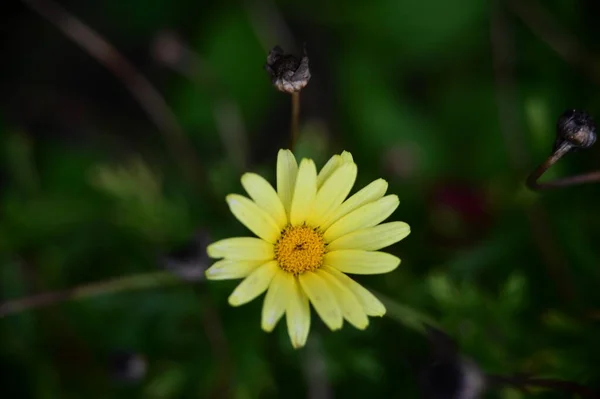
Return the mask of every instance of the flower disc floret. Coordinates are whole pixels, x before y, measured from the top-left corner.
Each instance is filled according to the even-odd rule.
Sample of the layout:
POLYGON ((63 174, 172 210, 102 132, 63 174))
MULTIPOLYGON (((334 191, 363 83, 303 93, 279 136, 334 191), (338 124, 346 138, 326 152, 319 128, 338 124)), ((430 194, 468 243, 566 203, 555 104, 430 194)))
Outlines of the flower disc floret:
POLYGON ((322 266, 326 248, 323 236, 317 229, 304 225, 299 226, 288 226, 284 229, 274 247, 275 253, 275 258, 280 268, 286 272, 296 275, 309 271, 314 271, 318 269, 322 266))

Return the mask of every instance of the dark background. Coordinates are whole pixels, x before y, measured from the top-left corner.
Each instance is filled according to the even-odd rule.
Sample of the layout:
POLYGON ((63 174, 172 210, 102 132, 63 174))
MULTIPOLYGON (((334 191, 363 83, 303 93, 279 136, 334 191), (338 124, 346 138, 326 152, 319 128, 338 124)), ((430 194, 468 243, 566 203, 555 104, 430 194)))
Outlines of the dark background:
MULTIPOLYGON (((60 1, 61 6, 117 49, 123 58, 107 51, 46 1, 8 1, 0 5, 0 144, 1 154, 0 196, 0 357, 2 398, 126 398, 418 397, 418 366, 428 363, 428 346, 419 321, 430 318, 440 325, 485 372, 499 374, 530 373, 538 377, 568 380, 600 389, 600 283, 599 184, 535 193, 524 187, 525 176, 548 155, 554 142, 556 118, 566 109, 579 108, 600 116, 599 2, 591 1, 376 0, 371 2, 319 1, 60 1), (289 143, 290 97, 273 89, 263 67, 269 49, 277 44, 299 56, 304 42, 307 46, 313 78, 301 95, 301 137, 296 153, 316 159, 318 165, 343 149, 351 151, 359 167, 358 188, 378 177, 386 178, 402 203, 391 219, 409 222, 413 233, 389 250, 403 259, 394 273, 357 279, 383 299, 389 312, 363 332, 347 327, 333 334, 314 316, 308 347, 294 352, 282 322, 271 335, 260 331, 260 299, 237 309, 227 306, 227 297, 237 282, 205 282, 201 276, 209 263, 202 250, 211 240, 245 233, 226 208, 225 194, 243 191, 238 179, 244 171, 256 171, 273 181, 276 151, 289 143), (57 22, 85 41, 85 51, 57 27, 57 22), (53 293, 21 302, 5 302, 45 292, 53 293), (88 51, 102 51, 100 63, 88 51)), ((598 148, 568 154, 543 179, 584 172, 598 167, 598 148)), ((570 397, 565 393, 493 388, 489 396, 508 399, 570 397)))

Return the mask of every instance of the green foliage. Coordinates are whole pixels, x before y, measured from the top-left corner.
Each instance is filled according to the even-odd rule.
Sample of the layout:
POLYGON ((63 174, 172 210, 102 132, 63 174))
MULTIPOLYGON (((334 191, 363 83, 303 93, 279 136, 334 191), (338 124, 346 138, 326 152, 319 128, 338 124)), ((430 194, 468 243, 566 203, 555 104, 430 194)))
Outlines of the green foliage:
MULTIPOLYGON (((185 134, 184 141, 200 162, 192 181, 178 168, 183 154, 173 153, 121 83, 29 9, 19 10, 10 29, 13 46, 3 59, 3 98, 0 122, 0 314, 6 301, 46 292, 65 292, 79 286, 86 294, 34 310, 16 311, 0 318, 0 360, 5 396, 12 398, 305 398, 319 390, 332 391, 336 397, 418 397, 418 366, 429 360, 425 324, 446 331, 485 372, 506 375, 526 372, 541 378, 567 379, 599 389, 600 319, 599 184, 534 194, 522 185, 527 172, 546 157, 553 146, 555 119, 565 108, 585 108, 598 116, 597 67, 562 59, 509 6, 474 0, 377 0, 371 3, 301 1, 217 3, 163 1, 64 4, 114 44, 164 94, 185 134), (270 335, 260 330, 261 299, 234 309, 226 301, 237 282, 210 283, 181 271, 207 268, 208 260, 198 253, 168 265, 165 256, 197 235, 210 239, 249 234, 228 211, 224 195, 243 192, 239 179, 246 170, 259 173, 273 183, 277 150, 288 142, 290 97, 273 89, 263 68, 269 47, 288 41, 288 30, 297 41, 295 53, 306 40, 313 78, 301 94, 301 132, 295 153, 315 159, 318 166, 343 149, 351 151, 359 169, 357 188, 382 176, 402 201, 392 218, 410 223, 412 235, 389 249, 403 260, 398 270, 384 276, 355 276, 386 304, 387 315, 372 319, 364 332, 345 325, 341 331, 331 332, 314 316, 306 349, 291 349, 284 319, 270 335), (177 70, 151 60, 151 45, 164 28, 177 30, 195 61, 177 70), (117 375, 110 357, 118 350, 139 354, 148 368, 141 379, 117 375), (233 115, 220 115, 224 98, 239 110, 246 144, 229 137, 222 127, 233 115), (503 16, 502 40, 491 40, 491 17, 503 16), (235 156, 241 152, 248 161, 243 170, 235 156)), ((540 2, 557 24, 555 41, 567 30, 591 52, 600 53, 594 2, 540 2)), ((567 155, 543 177, 548 179, 599 168, 597 148, 567 155)), ((567 397, 537 388, 527 394, 510 388, 493 390, 489 396, 506 399, 567 397)))

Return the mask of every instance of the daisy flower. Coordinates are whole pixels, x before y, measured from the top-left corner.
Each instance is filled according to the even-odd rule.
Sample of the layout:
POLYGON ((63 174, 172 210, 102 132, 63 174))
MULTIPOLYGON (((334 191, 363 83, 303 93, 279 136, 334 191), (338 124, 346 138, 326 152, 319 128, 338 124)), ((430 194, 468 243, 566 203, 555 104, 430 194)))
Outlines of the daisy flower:
POLYGON ((244 279, 229 296, 231 306, 238 306, 249 302, 265 292, 261 324, 263 330, 271 332, 285 313, 289 337, 294 348, 301 348, 306 342, 310 328, 310 303, 323 322, 332 330, 341 329, 344 319, 360 330, 368 326, 368 316, 383 316, 386 308, 376 297, 345 274, 377 274, 390 272, 398 267, 400 259, 390 254, 377 251, 405 238, 410 232, 410 228, 405 222, 391 222, 380 224, 394 212, 400 203, 396 195, 385 195, 388 185, 384 179, 377 179, 347 199, 357 177, 357 167, 349 151, 333 156, 318 173, 314 161, 303 158, 299 165, 291 151, 280 149, 277 160, 277 190, 258 174, 247 173, 242 176, 241 183, 250 198, 235 194, 227 195, 226 200, 233 215, 258 237, 239 237, 223 239, 208 246, 207 251, 210 257, 220 259, 206 271, 206 277, 213 280, 244 279))

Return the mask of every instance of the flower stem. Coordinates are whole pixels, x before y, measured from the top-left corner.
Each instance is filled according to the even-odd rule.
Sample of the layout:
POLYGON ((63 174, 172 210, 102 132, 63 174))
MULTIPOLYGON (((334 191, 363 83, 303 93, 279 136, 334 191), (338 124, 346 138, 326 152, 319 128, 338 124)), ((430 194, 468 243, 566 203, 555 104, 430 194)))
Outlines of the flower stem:
POLYGON ((533 190, 540 190, 564 187, 579 184, 596 182, 600 182, 600 171, 591 172, 580 175, 561 178, 547 182, 539 183, 538 180, 547 170, 572 149, 571 145, 569 143, 565 142, 527 177, 526 183, 529 188, 533 190))
POLYGON ((419 333, 423 334, 427 334, 427 326, 435 327, 441 330, 440 325, 430 316, 420 311, 406 305, 400 303, 393 299, 374 290, 369 288, 369 289, 384 305, 387 309, 387 312, 390 318, 419 333))
POLYGON ((291 94, 292 99, 291 100, 291 125, 290 129, 291 137, 290 149, 293 151, 297 141, 299 134, 299 127, 300 105, 300 92, 295 92, 291 94))
POLYGON ((26 297, 8 301, 0 304, 0 318, 10 315, 51 305, 56 303, 74 300, 85 299, 106 294, 160 287, 185 281, 169 272, 153 272, 127 276, 80 286, 60 291, 55 291, 45 292, 26 297))

